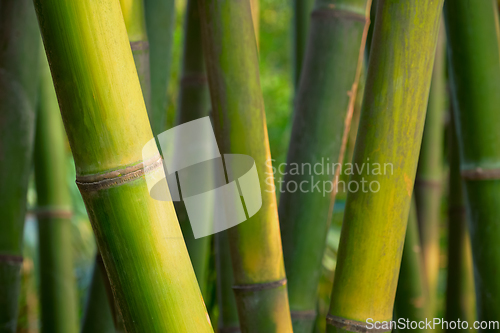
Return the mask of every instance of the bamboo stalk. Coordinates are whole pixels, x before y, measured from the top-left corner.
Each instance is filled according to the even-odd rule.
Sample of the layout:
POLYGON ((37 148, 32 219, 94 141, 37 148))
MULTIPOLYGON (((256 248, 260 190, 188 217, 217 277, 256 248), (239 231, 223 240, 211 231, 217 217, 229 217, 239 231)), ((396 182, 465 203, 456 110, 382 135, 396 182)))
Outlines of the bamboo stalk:
MULTIPOLYGON (((407 320, 420 322, 433 317, 427 315, 431 312, 428 306, 428 289, 422 252, 420 243, 420 239, 418 225, 417 210, 415 200, 412 200, 408 220, 408 224, 406 232, 399 276, 395 301, 395 314, 398 320, 402 317, 405 321, 407 320)), ((405 329, 399 329, 400 332, 407 332, 414 331, 410 328, 405 329)), ((425 329, 419 329, 420 332, 425 332, 425 329)))
POLYGON ((473 257, 478 320, 497 320, 500 316, 500 286, 497 275, 500 268, 500 249, 497 244, 500 237, 500 225, 498 221, 500 205, 500 153, 498 149, 500 142, 498 127, 500 123, 500 114, 497 109, 500 104, 500 80, 499 19, 495 1, 490 0, 471 3, 470 1, 459 0, 446 2, 445 13, 453 106, 456 124, 459 148, 461 174, 464 182, 464 189, 473 257))
POLYGON ((61 0, 36 0, 35 4, 66 130, 75 160, 77 183, 85 203, 118 307, 123 318, 127 332, 213 332, 208 318, 176 217, 172 203, 157 201, 151 198, 144 176, 154 172, 162 173, 162 164, 156 147, 144 146, 153 139, 119 3, 114 1, 96 2, 61 0))
MULTIPOLYGON (((239 323, 238 312, 235 297, 232 288, 234 284, 234 280, 230 253, 230 249, 227 231, 223 231, 215 235, 215 251, 216 261, 217 283, 217 301, 219 309, 219 316, 217 328, 219 333, 236 333, 241 332, 239 323)), ((257 47, 259 47, 260 20, 259 15, 259 0, 251 0, 252 20, 256 37, 257 47)))
POLYGON ((360 123, 353 161, 360 169, 365 162, 365 168, 352 174, 350 181, 355 181, 360 188, 364 180, 369 190, 352 191, 348 194, 340 242, 330 309, 327 319, 329 332, 353 332, 370 328, 367 319, 382 321, 391 320, 407 222, 424 122, 440 19, 442 1, 424 0, 401 1, 395 0, 378 0, 377 11, 360 123), (371 169, 367 170, 366 163, 370 163, 371 169))
POLYGON ((257 171, 260 176, 260 184, 262 196, 262 206, 258 212, 246 221, 228 230, 235 284, 234 288, 242 332, 288 332, 292 330, 288 301, 275 194, 266 183, 265 174, 271 174, 269 184, 273 183, 270 165, 270 152, 259 75, 258 56, 249 0, 242 1, 222 0, 202 0, 200 9, 202 26, 202 33, 215 126, 220 140, 219 145, 223 153, 245 154, 254 158, 257 171))
POLYGON ((233 276, 228 235, 226 230, 215 235, 216 262, 217 276, 217 294, 219 309, 218 333, 236 333, 240 332, 239 320, 235 296, 232 290, 232 286, 234 285, 234 278, 233 276))
POLYGON ((449 176, 448 199, 448 270, 446 286, 446 297, 445 320, 450 321, 464 320, 468 322, 471 328, 475 318, 475 305, 474 282, 472 271, 472 261, 470 241, 466 223, 467 223, 461 178, 460 173, 458 146, 454 124, 454 121, 450 121, 449 147, 450 147, 449 159, 450 171, 449 176))
MULTIPOLYGON (((201 36, 200 19, 197 0, 189 0, 187 5, 185 23, 185 31, 183 57, 182 74, 180 83, 179 104, 179 110, 176 116, 176 125, 178 125, 201 118, 209 115, 210 105, 210 99, 203 55, 201 36)), ((210 250, 210 246, 212 237, 208 236, 203 238, 195 239, 189 220, 184 201, 175 202, 175 207, 179 221, 198 282, 203 295, 207 297, 207 283, 208 265, 210 250)), ((197 209, 204 211, 206 216, 211 216, 211 202, 206 202, 197 209)))
POLYGON ((444 29, 442 25, 438 40, 435 59, 423 136, 417 171, 415 186, 415 195, 421 243, 429 294, 427 306, 429 317, 437 316, 437 282, 438 284, 440 250, 439 245, 440 237, 443 160, 444 128, 444 111, 446 107, 445 56, 445 47, 444 29))
POLYGON ((296 97, 293 126, 288 153, 287 163, 279 206, 279 214, 291 311, 295 332, 311 332, 316 315, 317 290, 321 269, 321 263, 325 247, 327 231, 330 224, 340 167, 346 146, 364 53, 364 44, 369 23, 370 1, 345 0, 341 1, 336 0, 326 1, 317 1, 312 16, 307 51, 298 92, 296 97), (318 174, 311 170, 305 173, 292 171, 299 165, 326 165, 327 170, 318 174), (322 190, 315 191, 312 185, 319 182, 322 190), (296 189, 300 185, 306 184, 306 189, 296 189), (333 163, 338 164, 334 172, 331 167, 333 163))
MULTIPOLYGON (((144 12, 144 5, 143 0, 120 0, 120 4, 131 48, 135 65, 149 118, 151 124, 153 121, 151 111, 149 52, 149 44, 147 39, 144 12)), ((95 330, 102 331, 106 331, 110 328, 106 326, 110 320, 114 323, 114 328, 117 332, 124 330, 123 325, 123 320, 119 314, 115 301, 111 293, 111 289, 109 280, 106 274, 104 266, 101 263, 98 270, 94 270, 94 275, 101 271, 103 277, 95 277, 96 286, 90 289, 87 301, 87 311, 89 315, 84 317, 83 325, 85 329, 91 331, 95 330), (97 293, 103 290, 108 291, 107 296, 108 304, 98 304, 105 298, 97 293), (98 310, 89 309, 88 307, 97 305, 98 310), (100 283, 104 285, 104 289, 99 287, 100 283), (108 315, 112 316, 109 318, 103 318, 108 315), (91 320, 91 323, 86 322, 91 320)), ((102 263, 101 255, 97 253, 97 262, 102 263)))
POLYGON ((293 61, 294 65, 293 80, 296 90, 298 90, 299 83, 306 51, 307 39, 309 32, 310 19, 315 0, 294 0, 293 4, 293 61))
POLYGON ((151 91, 151 106, 148 112, 150 119, 152 129, 155 136, 161 133, 167 129, 167 91, 171 68, 172 56, 173 35, 175 20, 175 0, 144 0, 147 34, 149 45, 150 83, 151 91))
POLYGON ((120 4, 128 35, 132 52, 144 99, 150 120, 151 124, 155 122, 151 109, 151 93, 149 47, 146 29, 144 0, 120 0, 120 4))
POLYGON ((110 300, 106 286, 108 278, 100 255, 97 255, 92 274, 92 278, 87 295, 84 315, 83 317, 81 333, 93 333, 97 332, 104 333, 110 333, 115 332, 115 324, 113 318, 117 317, 113 315, 111 306, 110 305, 110 300))
POLYGON ((73 263, 71 243, 71 200, 67 183, 65 139, 63 126, 54 87, 45 54, 42 54, 41 75, 38 103, 38 112, 35 142, 35 175, 37 195, 38 237, 40 259, 41 332, 60 333, 78 332, 78 310, 76 288, 73 271, 73 263))
POLYGON ((31 1, 25 0, 7 0, 0 2, 0 210, 1 214, 0 225, 0 291, 0 332, 15 332, 16 328, 21 277, 23 228, 26 208, 26 196, 31 167, 35 126, 35 104, 38 85, 38 70, 39 60, 37 56, 40 44, 36 20, 31 1))

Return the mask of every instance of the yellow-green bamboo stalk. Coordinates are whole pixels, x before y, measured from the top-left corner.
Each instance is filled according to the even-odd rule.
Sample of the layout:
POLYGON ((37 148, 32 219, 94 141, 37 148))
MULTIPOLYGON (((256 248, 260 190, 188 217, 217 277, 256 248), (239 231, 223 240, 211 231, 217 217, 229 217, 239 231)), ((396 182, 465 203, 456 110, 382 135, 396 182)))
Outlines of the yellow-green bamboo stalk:
POLYGON ((64 130, 49 67, 44 53, 42 53, 41 74, 38 102, 38 111, 35 141, 35 175, 37 195, 38 237, 40 259, 41 333, 78 333, 78 310, 76 288, 74 277, 71 241, 71 199, 67 182, 67 165, 64 130))
POLYGON ((432 317, 436 315, 437 287, 440 262, 439 264, 440 252, 439 243, 440 239, 442 183, 443 165, 444 119, 444 112, 446 108, 445 56, 445 44, 444 27, 442 23, 437 46, 426 117, 424 131, 415 184, 415 196, 424 263, 428 289, 428 302, 426 306, 429 310, 428 315, 432 317))
POLYGON ((26 194, 31 168, 35 127, 35 104, 38 85, 39 49, 40 39, 32 3, 28 0, 6 0, 0 2, 0 217, 0 332, 15 332, 17 319, 21 275, 23 230, 26 207, 26 194))
POLYGON ((249 0, 240 1, 226 0, 202 0, 200 8, 203 42, 215 124, 222 153, 245 154, 254 158, 257 171, 260 177, 260 184, 262 196, 262 206, 258 212, 246 221, 228 230, 235 284, 233 288, 235 292, 241 328, 243 332, 292 332, 288 301, 275 194, 266 182, 272 184, 272 173, 270 164, 270 153, 259 74, 258 56, 249 0))
POLYGON ((175 10, 175 0, 144 0, 145 13, 147 30, 149 49, 149 58, 151 89, 151 108, 147 110, 151 120, 151 126, 155 136, 161 133, 167 129, 167 90, 170 73, 172 58, 173 33, 174 29, 176 8, 175 10))
POLYGON ((288 285, 288 289, 294 332, 311 332, 316 315, 317 292, 328 227, 331 221, 339 173, 346 146, 357 90, 357 86, 364 55, 364 45, 369 22, 370 1, 348 0, 321 0, 316 2, 311 18, 306 56, 303 65, 301 79, 295 101, 293 125, 279 204, 279 215, 288 285), (315 166, 319 164, 327 168, 322 173, 315 172, 316 167, 308 171, 295 172, 298 166, 310 165, 315 166), (333 171, 331 167, 333 163, 340 165, 333 171), (319 184, 318 188, 314 189, 314 184, 319 184))
MULTIPOLYGON (((327 319, 329 332, 357 332, 371 328, 371 321, 388 321, 392 319, 394 301, 406 228, 422 135, 442 6, 442 1, 430 0, 378 0, 377 10, 361 117, 353 161, 360 169, 365 162, 365 168, 352 175, 350 181, 356 181, 360 187, 363 181, 372 188, 365 191, 350 192, 347 198, 330 309, 327 319), (371 167, 368 171, 366 163, 371 167)), ((391 331, 387 328, 380 331, 391 331)))
POLYGON ((35 0, 35 4, 46 51, 50 65, 66 130, 75 161, 77 182, 88 212, 118 307, 123 318, 127 332, 213 332, 180 230, 172 203, 157 201, 151 198, 144 176, 151 172, 163 173, 161 160, 156 147, 144 148, 153 138, 119 3, 114 1, 35 0))
POLYGON ((473 258, 478 318, 481 321, 497 321, 500 316, 500 285, 497 280, 500 269, 500 248, 497 243, 500 238, 500 225, 498 217, 500 213, 500 137, 498 127, 500 116, 498 109, 500 101, 500 44, 499 18, 495 0, 478 1, 455 0, 446 2, 444 11, 447 35, 449 68, 453 106, 458 137, 461 175, 464 181, 464 190, 473 258))
MULTIPOLYGON (((144 12, 143 0, 120 0, 120 4, 134 60, 149 118, 151 123, 154 123, 150 102, 150 78, 149 55, 149 44, 147 39, 144 12)), ((108 322, 112 320, 117 331, 123 330, 122 320, 116 308, 116 306, 103 265, 99 265, 100 269, 93 272, 94 276, 99 271, 103 271, 102 277, 92 277, 95 283, 89 291, 87 302, 86 315, 83 323, 84 331, 90 332, 93 330, 106 331, 108 322), (100 304, 104 296, 98 294, 100 284, 104 284, 106 287, 108 303, 100 304), (113 316, 109 318, 103 318, 109 314, 113 316), (89 307, 97 307, 97 309, 89 309, 89 307), (105 326, 98 328, 100 324, 105 326)), ((98 262, 102 262, 101 255, 97 254, 98 262)))

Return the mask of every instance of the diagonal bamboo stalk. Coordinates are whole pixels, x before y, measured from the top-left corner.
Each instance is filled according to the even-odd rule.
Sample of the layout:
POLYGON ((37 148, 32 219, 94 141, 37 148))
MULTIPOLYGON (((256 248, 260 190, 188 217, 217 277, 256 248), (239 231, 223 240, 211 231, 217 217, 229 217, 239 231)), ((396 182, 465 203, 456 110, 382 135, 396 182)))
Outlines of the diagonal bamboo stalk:
POLYGON ((327 231, 330 224, 340 167, 346 146, 364 53, 364 44, 369 23, 370 1, 345 0, 317 1, 312 16, 307 51, 298 92, 296 97, 293 126, 279 207, 280 225, 287 276, 290 305, 295 332, 311 332, 316 314, 317 290, 322 259, 325 247, 327 231), (318 174, 313 171, 301 172, 294 172, 298 166, 308 165, 313 166, 319 164, 328 169, 318 174), (322 190, 315 191, 312 185, 319 182, 322 190), (338 164, 334 172, 331 167, 333 163, 338 164), (306 183, 305 189, 296 189, 306 183))
POLYGON ((67 134, 75 160, 78 185, 86 206, 119 310, 124 319, 126 332, 213 332, 209 321, 175 214, 172 204, 151 199, 144 176, 153 172, 163 173, 161 160, 156 147, 143 148, 153 139, 119 4, 113 1, 96 2, 61 0, 36 0, 35 5, 67 134))
MULTIPOLYGON (((416 205, 414 200, 412 200, 408 220, 408 224, 406 232, 399 276, 395 301, 395 314, 398 320, 401 318, 405 320, 416 321, 425 321, 429 316, 430 310, 428 307, 428 289, 422 253, 421 249, 416 205)), ((404 330, 399 328, 398 332, 409 332, 413 330, 410 328, 404 330)), ((419 330, 423 332, 426 330, 419 330)))
POLYGON ((466 223, 467 222, 460 171, 458 145, 453 118, 449 130, 449 163, 450 167, 448 193, 448 270, 446 286, 446 297, 445 320, 450 321, 465 320, 469 322, 469 327, 473 327, 473 323, 475 319, 475 305, 474 282, 472 267, 472 259, 470 241, 466 223))
POLYGON ((498 273, 500 269, 500 248, 497 243, 500 238, 500 225, 498 221, 500 205, 500 150, 500 138, 498 128, 500 117, 498 110, 500 103, 500 44, 499 19, 495 1, 488 0, 476 2, 457 0, 447 2, 444 8, 447 35, 449 68, 453 106, 456 124, 459 149, 461 174, 464 182, 464 191, 473 256, 478 320, 497 320, 500 316, 500 285, 498 281, 498 273))
POLYGON ((40 40, 35 15, 31 1, 25 0, 8 0, 0 2, 0 231, 0 332, 15 332, 16 328, 22 263, 22 243, 26 204, 26 194, 31 167, 35 126, 35 104, 38 85, 39 48, 40 40))
POLYGON ((243 332, 288 332, 292 330, 288 301, 275 194, 265 182, 266 173, 271 173, 270 163, 270 153, 259 75, 258 56, 249 0, 240 1, 224 0, 202 0, 200 8, 203 42, 207 68, 215 126, 220 139, 219 145, 223 153, 246 154, 254 158, 261 185, 262 203, 260 211, 246 221, 228 230, 235 284, 234 289, 236 297, 241 328, 243 332))
MULTIPOLYGON (((378 0, 377 11, 360 123, 353 161, 360 169, 363 163, 370 163, 371 169, 365 168, 351 176, 350 181, 356 181, 360 187, 363 180, 368 185, 373 185, 372 189, 348 193, 340 242, 330 309, 327 319, 329 332, 355 332, 371 328, 368 318, 380 321, 391 320, 404 240, 424 122, 440 19, 442 1, 424 0, 401 1, 395 0, 378 0), (375 172, 375 163, 379 163, 379 171, 375 172), (387 162, 391 166, 390 170, 385 169, 387 162)), ((390 331, 389 327, 380 331, 390 331)))
MULTIPOLYGON (((198 6, 198 0, 189 0, 186 9, 184 46, 183 55, 182 73, 180 83, 179 104, 179 110, 176 116, 175 124, 178 125, 203 117, 208 116, 210 108, 210 99, 203 55, 201 36, 200 20, 198 6)), ((207 297, 207 283, 208 265, 210 250, 210 246, 212 237, 208 236, 203 238, 195 239, 189 220, 184 201, 175 202, 175 207, 179 221, 198 282, 203 295, 207 297)), ((211 202, 204 202, 204 205, 200 205, 198 209, 204 211, 207 217, 211 214, 211 202)))
MULTIPOLYGON (((150 100, 150 79, 149 56, 149 44, 147 39, 144 12, 144 5, 142 0, 120 0, 120 4, 134 60, 135 65, 149 118, 152 119, 150 100)), ((86 312, 89 314, 84 317, 83 328, 85 329, 81 332, 96 330, 107 331, 109 321, 113 321, 116 331, 123 331, 123 320, 117 308, 116 303, 111 293, 111 286, 104 267, 102 264, 102 257, 98 251, 96 258, 98 269, 94 269, 93 274, 93 288, 89 289, 86 312), (105 297, 97 293, 101 290, 108 291, 106 295, 108 302, 105 304, 99 304, 105 297), (89 309, 89 307, 98 307, 98 309, 89 309), (113 317, 105 318, 109 313, 113 317), (100 323, 104 326, 98 328, 100 323)))
POLYGON ((427 303, 428 315, 432 317, 437 315, 437 282, 438 284, 440 250, 439 245, 440 238, 443 161, 444 129, 444 112, 446 108, 445 55, 445 46, 444 25, 440 29, 438 41, 427 110, 415 184, 415 197, 424 264, 429 294, 427 303))
POLYGON ((71 200, 67 183, 65 139, 63 126, 48 63, 44 52, 42 55, 40 87, 39 91, 37 124, 35 140, 35 175, 37 195, 38 235, 39 242, 40 262, 41 333, 78 333, 78 310, 76 288, 73 271, 73 264, 71 242, 71 200))
POLYGON ((175 0, 144 0, 147 33, 149 48, 150 83, 151 87, 151 106, 148 110, 152 129, 155 136, 159 134, 167 129, 167 89, 170 76, 172 53, 173 35, 175 20, 175 0))

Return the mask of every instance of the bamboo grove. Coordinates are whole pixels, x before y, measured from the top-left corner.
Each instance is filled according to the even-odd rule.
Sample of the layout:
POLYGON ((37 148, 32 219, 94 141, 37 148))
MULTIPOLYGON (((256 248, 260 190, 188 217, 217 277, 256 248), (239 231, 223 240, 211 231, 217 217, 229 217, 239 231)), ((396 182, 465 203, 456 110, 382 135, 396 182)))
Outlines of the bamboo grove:
POLYGON ((0 0, 0 333, 105 333, 118 332, 241 333, 448 332, 500 332, 500 1, 487 0, 0 0))

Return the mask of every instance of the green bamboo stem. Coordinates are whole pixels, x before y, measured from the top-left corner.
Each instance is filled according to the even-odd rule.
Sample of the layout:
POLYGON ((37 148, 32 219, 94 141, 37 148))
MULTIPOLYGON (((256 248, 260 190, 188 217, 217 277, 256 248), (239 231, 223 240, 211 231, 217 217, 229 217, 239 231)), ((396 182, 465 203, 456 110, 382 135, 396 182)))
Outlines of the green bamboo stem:
POLYGON ((415 185, 415 193, 419 230, 429 295, 427 306, 429 310, 428 314, 432 317, 436 315, 437 287, 440 262, 439 264, 440 251, 439 244, 440 238, 443 159, 444 125, 444 112, 446 108, 445 49, 444 27, 442 25, 437 45, 428 104, 421 149, 420 153, 415 185))
POLYGON ((1 215, 0 230, 0 332, 15 332, 18 312, 18 301, 20 289, 22 258, 22 243, 26 206, 26 194, 31 167, 35 126, 35 106, 38 83, 38 70, 39 60, 38 55, 40 40, 35 16, 31 0, 7 0, 0 2, 0 188, 0 209, 1 215))
POLYGON ((149 43, 149 56, 151 95, 151 106, 148 110, 152 129, 155 136, 161 133, 167 129, 167 91, 170 75, 172 55, 173 33, 175 21, 175 0, 144 0, 145 13, 147 30, 147 35, 149 43))
POLYGON ((146 146, 153 138, 119 3, 114 1, 96 2, 61 0, 36 0, 35 4, 66 130, 75 161, 78 186, 83 197, 119 310, 123 318, 127 332, 213 332, 208 317, 180 230, 172 203, 157 201, 150 196, 145 178, 152 172, 164 173, 156 145, 146 146))
MULTIPOLYGON (((317 289, 321 270, 321 264, 326 242, 326 231, 329 227, 336 192, 337 176, 331 169, 331 163, 341 163, 346 146, 364 52, 364 44, 369 23, 370 1, 358 0, 318 0, 312 13, 307 52, 303 67, 301 80, 295 102, 294 118, 285 174, 280 198, 279 213, 291 311, 295 332, 311 332, 316 314, 317 289), (294 173, 293 169, 306 164, 312 165, 327 163, 328 172, 317 174, 312 171, 303 173, 294 173), (307 190, 296 190, 293 186, 306 183, 307 190), (318 180, 322 189, 315 191, 312 187, 318 180)), ((336 173, 340 172, 340 168, 336 167, 336 173)))
MULTIPOLYGON (((180 83, 179 104, 179 111, 177 112, 175 124, 178 125, 203 117, 208 116, 210 108, 210 99, 203 55, 201 36, 200 20, 198 6, 198 0, 189 0, 187 6, 186 12, 184 45, 182 71, 180 83)), ((207 297, 207 278, 210 247, 212 237, 208 236, 203 238, 195 239, 189 220, 184 201, 175 202, 175 207, 179 221, 198 282, 203 295, 207 297)), ((211 213, 211 203, 206 201, 205 205, 200 205, 199 209, 205 211, 208 217, 211 213)))
POLYGON ((353 332, 369 328, 367 319, 382 321, 391 320, 406 228, 422 135, 440 19, 442 1, 424 0, 401 1, 397 0, 378 0, 377 11, 360 123, 353 161, 360 169, 365 162, 365 167, 351 176, 351 181, 356 181, 360 187, 365 180, 367 186, 372 185, 372 189, 348 193, 340 242, 330 309, 328 317, 328 332, 353 332), (375 172, 375 163, 379 163, 379 171, 375 172), (366 166, 370 162, 370 171, 366 166))
POLYGON ((54 87, 45 54, 42 53, 41 76, 39 92, 37 124, 35 140, 35 176, 37 195, 38 232, 40 260, 41 324, 41 332, 54 333, 78 333, 78 310, 75 279, 74 281, 71 239, 71 200, 67 180, 65 140, 63 126, 54 87))
POLYGON ((97 255, 92 274, 92 278, 87 295, 84 315, 83 317, 81 333, 115 333, 115 324, 112 318, 117 318, 113 314, 107 288, 108 278, 100 255, 97 255))
POLYGON ((202 26, 202 32, 215 126, 220 139, 219 146, 223 153, 245 154, 254 158, 257 171, 260 176, 260 182, 262 197, 262 206, 259 212, 246 221, 228 230, 235 284, 234 288, 242 332, 288 332, 292 330, 288 301, 275 193, 266 183, 266 175, 271 174, 268 184, 273 184, 270 162, 270 152, 259 76, 258 55, 249 1, 216 0, 202 0, 200 9, 202 26))
POLYGON ((500 225, 498 221, 500 205, 500 149, 500 138, 498 127, 500 116, 498 109, 500 102, 500 80, 499 19, 495 1, 490 0, 473 2, 462 0, 448 1, 444 9, 446 24, 453 106, 457 129, 459 148, 461 174, 464 181, 464 189, 473 257, 478 320, 497 320, 500 316, 500 285, 498 281, 498 271, 500 271, 500 248, 497 243, 500 238, 500 225))
POLYGON ((309 32, 310 19, 315 0, 293 0, 293 61, 294 65, 293 80, 296 90, 298 90, 303 63, 305 56, 307 43, 307 39, 309 32))
POLYGON ((215 235, 216 266, 217 272, 217 294, 219 309, 218 333, 236 333, 240 332, 240 329, 236 302, 232 287, 234 284, 229 243, 227 230, 215 235))
MULTIPOLYGON (((146 29, 144 14, 144 5, 142 0, 120 0, 120 4, 132 52, 144 99, 150 120, 152 119, 150 102, 150 79, 149 56, 149 44, 147 40, 146 29)), ((110 320, 113 322, 117 331, 124 330, 122 320, 117 311, 115 301, 109 290, 107 294, 108 304, 103 304, 99 306, 103 311, 98 313, 96 310, 88 309, 85 310, 89 312, 89 316, 85 316, 83 324, 86 330, 92 330, 105 331, 108 329, 107 325, 110 320), (104 318, 108 313, 113 317, 105 319, 104 318), (99 328, 99 324, 105 325, 99 328), (85 321, 92 321, 90 324, 85 321)), ((96 287, 89 290, 87 306, 94 306, 104 298, 96 293, 101 289, 96 287), (91 298, 98 298, 95 300, 91 298)), ((104 282, 97 278, 96 283, 102 283, 106 286, 105 290, 110 289, 108 277, 107 277, 103 265, 101 269, 104 273, 104 282)), ((101 258, 99 253, 97 258, 101 258)), ((102 258, 98 261, 102 262, 102 258)), ((96 269, 93 274, 96 274, 96 269)))
MULTIPOLYGON (((401 263, 396 295, 395 300, 395 314, 398 320, 400 318, 407 320, 420 322, 433 317, 429 315, 430 310, 428 307, 428 289, 422 253, 421 249, 418 225, 417 210, 415 200, 412 200, 411 203, 401 263)), ((408 332, 415 331, 410 328, 397 330, 400 332, 408 332)), ((416 332, 425 332, 425 329, 417 329, 416 332)))
MULTIPOLYGON (((215 251, 216 261, 217 283, 217 299, 219 310, 219 318, 217 328, 219 333, 236 333, 241 332, 239 323, 238 312, 235 297, 232 288, 234 284, 234 280, 230 253, 230 249, 227 231, 224 231, 215 235, 215 251)), ((259 0, 250 0, 254 30, 256 36, 257 48, 259 45, 259 34, 260 30, 259 25, 259 0)))
POLYGON ((149 44, 146 29, 144 2, 144 0, 120 0, 120 4, 128 35, 132 52, 144 99, 150 120, 151 123, 154 123, 155 119, 152 113, 151 106, 151 93, 150 70, 150 65, 149 44))
POLYGON ((465 320, 469 322, 469 327, 472 327, 475 317, 475 305, 474 282, 472 271, 472 261, 470 241, 468 234, 466 223, 467 223, 461 178, 460 174, 458 145, 453 121, 451 121, 450 132, 450 144, 449 163, 450 167, 448 195, 448 270, 446 288, 446 297, 445 320, 450 321, 465 320))

